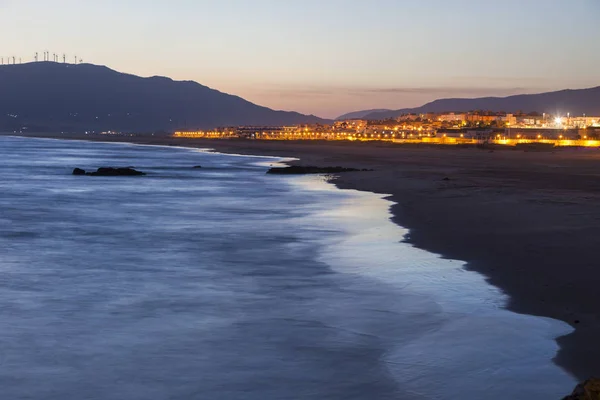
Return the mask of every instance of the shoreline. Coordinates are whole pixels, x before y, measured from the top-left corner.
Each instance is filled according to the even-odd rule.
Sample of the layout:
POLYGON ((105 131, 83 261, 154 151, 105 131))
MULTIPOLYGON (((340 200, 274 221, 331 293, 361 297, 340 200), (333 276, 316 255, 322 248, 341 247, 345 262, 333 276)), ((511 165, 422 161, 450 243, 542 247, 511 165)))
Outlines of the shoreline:
POLYGON ((600 174, 594 170, 600 158, 599 150, 577 150, 537 153, 510 151, 491 152, 473 149, 402 146, 380 143, 271 142, 242 140, 178 139, 167 137, 97 137, 49 135, 14 135, 10 136, 87 140, 201 148, 227 153, 299 158, 293 163, 364 168, 373 168, 373 172, 345 173, 333 181, 337 187, 390 195, 392 220, 410 231, 405 240, 415 247, 453 259, 466 261, 466 268, 482 274, 488 282, 504 291, 511 299, 505 308, 519 313, 553 318, 567 322, 576 329, 574 333, 557 339, 561 349, 554 362, 581 380, 600 373, 600 349, 595 345, 600 333, 600 319, 597 312, 600 300, 596 282, 600 275, 594 264, 595 249, 600 247, 600 238, 595 237, 600 224, 600 213, 596 206, 600 196, 600 174))

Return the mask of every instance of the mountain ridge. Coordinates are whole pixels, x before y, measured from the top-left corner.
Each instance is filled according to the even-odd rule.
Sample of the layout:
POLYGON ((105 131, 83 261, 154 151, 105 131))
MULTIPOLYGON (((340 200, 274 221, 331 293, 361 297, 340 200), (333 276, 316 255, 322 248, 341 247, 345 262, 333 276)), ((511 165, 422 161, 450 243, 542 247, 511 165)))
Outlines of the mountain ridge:
POLYGON ((448 112, 465 112, 477 110, 482 110, 498 112, 503 111, 510 113, 523 112, 536 112, 554 114, 558 113, 576 115, 586 114, 591 115, 600 115, 600 86, 581 89, 565 89, 549 92, 513 95, 504 97, 497 97, 491 96, 475 98, 447 98, 434 100, 419 107, 369 113, 364 115, 364 119, 380 120, 397 117, 405 113, 448 112))
POLYGON ((304 123, 326 123, 330 121, 311 115, 304 115, 296 112, 276 110, 257 105, 238 96, 225 93, 191 80, 178 81, 168 77, 159 76, 143 77, 116 71, 108 67, 90 64, 65 64, 50 62, 32 63, 0 66, 0 130, 16 130, 25 127, 30 130, 65 131, 92 131, 109 130, 139 132, 172 131, 179 129, 209 129, 221 126, 254 125, 292 125, 304 123))
POLYGON ((340 116, 335 119, 336 121, 340 121, 354 119, 359 119, 363 118, 368 115, 373 113, 386 112, 390 112, 394 110, 388 109, 370 109, 368 110, 363 110, 351 112, 344 114, 340 116))

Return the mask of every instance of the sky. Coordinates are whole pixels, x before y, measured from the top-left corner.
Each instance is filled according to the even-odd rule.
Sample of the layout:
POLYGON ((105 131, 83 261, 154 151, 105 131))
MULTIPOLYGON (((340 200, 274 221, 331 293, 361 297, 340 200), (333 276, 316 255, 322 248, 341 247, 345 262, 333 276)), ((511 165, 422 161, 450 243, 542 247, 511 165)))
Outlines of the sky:
POLYGON ((167 76, 177 80, 191 80, 275 109, 291 110, 327 117, 336 117, 347 112, 366 109, 415 107, 437 98, 500 95, 600 86, 600 0, 237 0, 0 0, 0 56, 21 58, 23 62, 33 61, 34 52, 66 53, 70 61, 76 55, 85 62, 108 66, 119 71, 145 76, 167 76))

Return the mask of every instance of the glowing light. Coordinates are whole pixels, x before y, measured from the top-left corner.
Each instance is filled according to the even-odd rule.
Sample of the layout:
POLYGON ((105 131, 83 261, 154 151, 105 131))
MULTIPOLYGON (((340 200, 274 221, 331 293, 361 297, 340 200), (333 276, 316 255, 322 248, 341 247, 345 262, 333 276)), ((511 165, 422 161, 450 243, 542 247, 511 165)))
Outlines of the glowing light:
POLYGON ((560 125, 562 124, 562 118, 558 117, 555 120, 555 124, 560 125))

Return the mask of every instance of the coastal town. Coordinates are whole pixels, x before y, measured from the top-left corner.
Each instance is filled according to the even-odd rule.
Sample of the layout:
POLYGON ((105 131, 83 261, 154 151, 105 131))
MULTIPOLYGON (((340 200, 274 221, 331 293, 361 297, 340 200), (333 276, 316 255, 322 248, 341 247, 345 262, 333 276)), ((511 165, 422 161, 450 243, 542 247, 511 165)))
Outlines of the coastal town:
POLYGON ((393 119, 379 120, 353 119, 336 121, 330 124, 317 124, 290 126, 253 126, 225 127, 208 131, 189 131, 185 130, 174 132, 173 137, 190 139, 201 138, 226 139, 238 138, 260 140, 311 140, 382 141, 398 143, 463 144, 494 143, 508 145, 516 145, 520 143, 543 143, 561 146, 577 146, 600 147, 600 116, 572 116, 569 112, 565 115, 554 115, 543 113, 513 113, 474 111, 465 113, 441 113, 405 114, 393 119))

